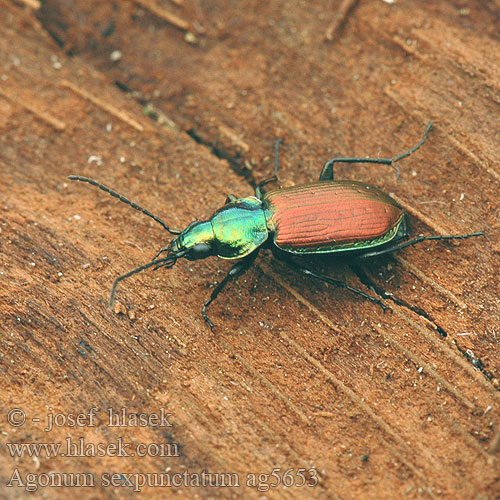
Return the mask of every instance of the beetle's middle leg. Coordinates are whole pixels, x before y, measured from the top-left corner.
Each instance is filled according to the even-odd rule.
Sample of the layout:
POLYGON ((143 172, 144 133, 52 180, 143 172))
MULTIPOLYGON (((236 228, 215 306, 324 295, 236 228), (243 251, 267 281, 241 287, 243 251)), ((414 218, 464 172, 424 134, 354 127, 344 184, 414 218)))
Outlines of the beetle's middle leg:
POLYGON ((209 305, 216 299, 219 294, 225 287, 229 281, 242 275, 249 269, 255 260, 259 252, 259 249, 257 249, 233 265, 233 266, 221 282, 213 290, 209 300, 205 302, 202 308, 202 316, 212 330, 214 325, 207 315, 206 311, 209 305))
POLYGON ((256 186, 255 191, 255 195, 258 199, 262 200, 262 187, 270 183, 278 180, 279 160, 279 145, 281 139, 277 138, 275 144, 275 164, 274 171, 272 176, 262 181, 256 186))
POLYGON ((318 274, 301 265, 297 263, 291 259, 282 255, 274 254, 281 260, 282 260, 295 270, 303 274, 317 279, 340 287, 345 288, 356 294, 361 296, 366 299, 377 304, 385 311, 389 308, 378 299, 369 295, 358 289, 353 287, 342 281, 331 278, 330 277, 318 274))
POLYGON ((368 163, 389 165, 395 169, 398 181, 399 179, 399 168, 394 164, 397 162, 409 156, 420 148, 426 140, 433 123, 431 120, 427 126, 424 136, 418 144, 408 151, 394 158, 335 158, 330 160, 325 163, 319 178, 319 181, 334 181, 334 163, 368 163))

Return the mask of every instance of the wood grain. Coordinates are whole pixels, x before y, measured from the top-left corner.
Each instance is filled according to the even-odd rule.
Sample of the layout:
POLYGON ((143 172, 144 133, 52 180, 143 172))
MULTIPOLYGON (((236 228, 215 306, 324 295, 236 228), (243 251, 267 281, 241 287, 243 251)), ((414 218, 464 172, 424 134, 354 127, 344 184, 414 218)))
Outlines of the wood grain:
POLYGON ((45 0, 35 12, 20 2, 1 0, 0 75, 0 333, 1 413, 0 489, 2 498, 26 498, 26 491, 18 482, 7 486, 15 470, 20 474, 91 473, 98 483, 93 488, 39 487, 36 498, 170 498, 340 499, 359 498, 496 498, 498 492, 500 289, 498 118, 500 56, 498 2, 384 2, 373 0, 353 3, 331 42, 323 41, 343 2, 203 2, 196 0, 150 3, 184 22, 182 30, 134 1, 121 2, 45 0), (414 145, 431 118, 436 124, 423 148, 400 163, 401 182, 385 166, 339 165, 335 178, 364 181, 394 195, 409 215, 414 234, 461 233, 486 229, 486 237, 456 243, 423 244, 361 266, 326 260, 312 261, 318 270, 373 294, 381 294, 394 313, 385 315, 374 305, 325 284, 307 281, 264 252, 255 266, 226 290, 210 312, 217 328, 211 333, 200 315, 200 307, 230 267, 224 261, 178 262, 172 270, 147 271, 123 283, 117 292, 118 308, 111 312, 106 305, 115 277, 149 260, 169 239, 158 225, 94 188, 67 182, 66 175, 86 175, 107 184, 179 229, 221 207, 227 194, 250 196, 256 183, 271 174, 274 138, 281 137, 280 184, 291 185, 316 180, 325 161, 336 156, 393 157, 414 145), (138 445, 176 445, 176 456, 111 456, 13 457, 7 443, 65 443, 67 438, 114 445, 121 437, 136 452, 138 445), (193 486, 132 488, 131 481, 149 474, 203 473, 238 474, 240 487, 193 486), (273 488, 266 492, 245 484, 248 474, 269 474, 275 469, 316 469, 319 481, 315 487, 273 488), (131 415, 169 413, 169 425, 110 427, 106 419, 108 407, 131 415), (87 415, 96 406, 96 425, 68 426, 67 415, 87 415), (6 416, 17 407, 26 414, 26 424, 15 427, 6 416), (46 432, 47 415, 61 414, 61 424, 46 432), (99 483, 104 474, 118 473, 114 487, 99 483))

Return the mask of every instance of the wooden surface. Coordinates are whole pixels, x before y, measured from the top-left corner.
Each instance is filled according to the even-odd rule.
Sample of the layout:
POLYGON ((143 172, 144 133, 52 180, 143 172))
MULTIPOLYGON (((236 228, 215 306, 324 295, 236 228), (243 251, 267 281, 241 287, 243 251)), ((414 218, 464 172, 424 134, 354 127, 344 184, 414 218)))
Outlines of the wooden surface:
POLYGON ((64 474, 93 473, 95 488, 40 487, 33 497, 106 499, 145 498, 399 499, 403 498, 492 499, 500 495, 499 341, 500 80, 499 3, 495 1, 444 2, 404 1, 241 2, 184 0, 128 1, 0 0, 0 198, 1 450, 1 498, 26 498, 27 473, 41 484, 64 474), (424 243, 362 266, 327 260, 313 263, 323 272, 375 295, 367 286, 393 294, 384 300, 393 314, 342 290, 295 275, 265 252, 247 274, 229 286, 210 311, 217 328, 211 333, 200 315, 201 305, 231 264, 214 258, 199 262, 179 261, 172 270, 147 271, 119 285, 115 311, 106 307, 113 278, 149 260, 170 238, 157 224, 92 187, 65 180, 68 174, 86 175, 104 182, 179 228, 210 215, 230 193, 246 197, 272 171, 274 138, 281 137, 280 185, 316 180, 324 161, 335 156, 392 156, 416 145, 429 119, 437 122, 423 148, 400 163, 401 182, 384 166, 342 165, 335 177, 362 180, 392 193, 408 213, 415 233, 454 234, 486 229, 486 237, 454 243, 424 243), (170 444, 176 456, 101 456, 13 457, 6 443, 64 443, 67 438, 91 443, 170 444), (147 474, 173 473, 237 473, 241 487, 144 487, 136 494, 130 482, 147 474), (315 487, 246 487, 248 473, 266 474, 315 468, 319 482, 315 487), (132 415, 168 413, 168 425, 109 427, 106 408, 132 415), (23 411, 27 419, 23 426, 9 425, 8 413, 15 408, 23 411), (113 487, 100 484, 104 474, 124 474, 113 487), (45 432, 47 416, 56 414, 62 425, 45 432), (70 426, 69 415, 84 414, 79 426, 70 426), (85 418, 94 406, 98 417, 93 427, 85 418))

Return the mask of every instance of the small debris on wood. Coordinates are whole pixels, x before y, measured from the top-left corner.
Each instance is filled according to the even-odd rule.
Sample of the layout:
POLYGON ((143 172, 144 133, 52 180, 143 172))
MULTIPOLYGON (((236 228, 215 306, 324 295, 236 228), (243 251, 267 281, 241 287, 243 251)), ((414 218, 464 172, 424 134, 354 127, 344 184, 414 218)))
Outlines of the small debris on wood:
POLYGON ((115 314, 119 315, 120 314, 126 315, 127 314, 127 310, 125 306, 119 302, 116 302, 114 306, 114 310, 115 314))

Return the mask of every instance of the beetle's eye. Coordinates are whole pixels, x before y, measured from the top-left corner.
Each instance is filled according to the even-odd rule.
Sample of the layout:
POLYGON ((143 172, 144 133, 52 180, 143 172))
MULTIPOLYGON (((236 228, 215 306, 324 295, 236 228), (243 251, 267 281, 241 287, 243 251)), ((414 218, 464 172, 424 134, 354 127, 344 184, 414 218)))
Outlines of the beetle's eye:
POLYGON ((193 260, 202 259, 207 257, 213 254, 211 246, 205 243, 197 244, 190 248, 185 256, 189 260, 193 260))

